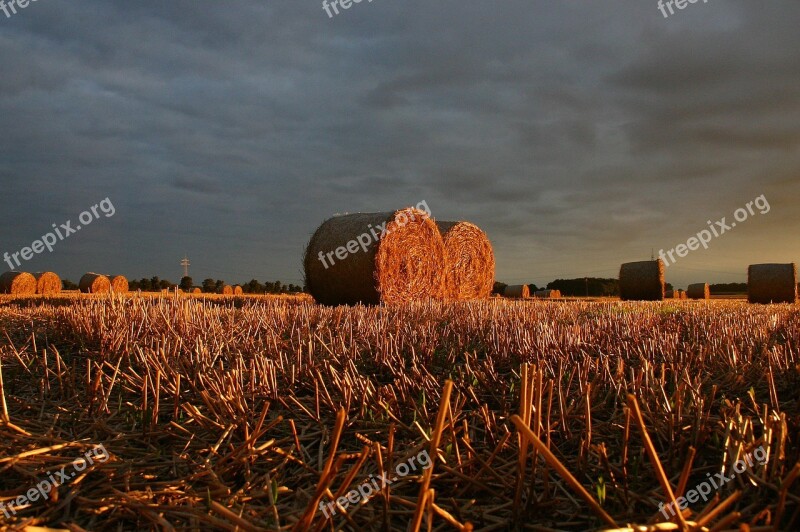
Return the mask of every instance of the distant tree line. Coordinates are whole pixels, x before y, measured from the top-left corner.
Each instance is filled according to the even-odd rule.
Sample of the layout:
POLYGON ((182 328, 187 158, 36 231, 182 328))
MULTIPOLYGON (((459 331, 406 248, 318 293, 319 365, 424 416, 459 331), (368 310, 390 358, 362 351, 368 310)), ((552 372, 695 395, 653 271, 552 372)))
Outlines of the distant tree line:
MULTIPOLYGON (((539 290, 545 289, 559 290, 564 297, 579 297, 583 296, 596 297, 610 297, 619 296, 619 283, 618 279, 608 278, 576 278, 574 279, 558 279, 547 284, 546 287, 540 288, 533 284, 528 284, 531 294, 539 290)), ((502 294, 507 285, 506 283, 496 282, 493 289, 493 293, 498 294, 502 294)), ((666 283, 665 290, 673 290, 672 284, 666 283)))
POLYGON ((563 296, 577 297, 578 296, 601 297, 611 297, 619 295, 619 283, 617 279, 603 278, 577 278, 573 279, 558 279, 547 284, 547 289, 559 290, 563 296))
POLYGON ((147 292, 151 291, 156 292, 166 289, 172 289, 175 285, 171 282, 165 279, 161 279, 157 276, 154 276, 149 279, 145 278, 138 280, 133 280, 129 281, 129 290, 134 291, 140 290, 147 292))
POLYGON ((747 293, 747 283, 720 283, 718 284, 712 284, 709 286, 711 294, 739 293, 747 293))
MULTIPOLYGON (((149 279, 145 278, 129 281, 129 287, 131 291, 139 290, 149 292, 157 292, 166 289, 171 290, 177 287, 184 291, 190 291, 197 287, 205 293, 221 293, 223 288, 227 284, 224 280, 207 278, 199 285, 195 285, 192 277, 183 277, 178 285, 155 276, 149 279)), ((280 281, 262 283, 253 279, 247 283, 240 285, 244 293, 253 294, 273 294, 300 293, 304 291, 303 287, 292 284, 284 284, 280 281)))

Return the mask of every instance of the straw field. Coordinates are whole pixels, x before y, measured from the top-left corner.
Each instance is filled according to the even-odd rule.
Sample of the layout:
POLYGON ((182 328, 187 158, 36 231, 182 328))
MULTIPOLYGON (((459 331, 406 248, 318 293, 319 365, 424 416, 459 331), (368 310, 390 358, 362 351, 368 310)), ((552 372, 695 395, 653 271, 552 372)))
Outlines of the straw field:
POLYGON ((750 530, 795 529, 800 523, 799 406, 796 390, 800 382, 800 318, 797 305, 749 305, 743 302, 569 302, 492 300, 451 303, 435 302, 373 307, 323 307, 307 299, 144 297, 111 294, 51 300, 0 300, 0 432, 0 503, 10 506, 8 524, 79 530, 402 530, 422 528, 440 530, 589 530, 640 524, 644 530, 666 520, 657 509, 717 473, 733 479, 662 528, 735 529, 745 522, 750 530), (43 500, 17 506, 18 497, 63 467, 74 474, 43 500), (761 445, 767 454, 766 463, 733 475, 732 465, 761 445), (74 461, 101 443, 111 457, 75 472, 74 461), (402 467, 423 450, 434 458, 432 468, 407 473, 402 467), (389 480, 363 500, 351 494, 384 474, 389 480))

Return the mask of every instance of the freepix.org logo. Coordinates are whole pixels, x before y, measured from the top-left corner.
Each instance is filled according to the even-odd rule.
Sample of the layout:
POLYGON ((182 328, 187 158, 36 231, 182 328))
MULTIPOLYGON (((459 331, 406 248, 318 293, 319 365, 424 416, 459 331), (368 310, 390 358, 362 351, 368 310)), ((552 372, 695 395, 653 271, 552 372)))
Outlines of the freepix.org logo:
POLYGON ((385 487, 389 486, 400 479, 420 469, 425 470, 432 466, 431 458, 427 450, 422 450, 415 456, 411 456, 407 462, 400 463, 395 467, 395 476, 389 477, 385 471, 381 476, 370 475, 368 480, 334 501, 327 502, 322 500, 319 504, 319 508, 327 519, 340 510, 345 510, 351 505, 364 504, 375 494, 385 487))
MULTIPOLYGON (((329 18, 332 18, 336 15, 340 15, 339 7, 344 10, 350 9, 354 4, 359 4, 364 0, 333 0, 330 2, 327 0, 323 0, 322 5, 323 10, 328 14, 329 18)), ((370 3, 374 0, 367 0, 368 3, 370 3)))
POLYGON ((50 493, 59 486, 67 483, 96 462, 106 462, 110 456, 102 443, 71 463, 73 471, 68 471, 66 466, 48 476, 26 492, 9 501, 0 503, 0 512, 10 519, 19 509, 27 507, 34 502, 50 498, 50 493))
POLYGON ((0 9, 6 16, 6 18, 11 18, 11 16, 17 14, 17 9, 24 9, 28 7, 31 2, 35 2, 38 0, 0 0, 0 9))
POLYGON ((40 254, 46 249, 52 253, 55 244, 76 233, 83 227, 87 226, 100 217, 100 211, 108 218, 115 214, 115 207, 108 197, 85 211, 81 212, 78 218, 82 225, 72 225, 72 221, 68 220, 59 226, 52 224, 53 231, 44 234, 40 239, 34 240, 31 244, 14 253, 3 252, 3 260, 11 270, 21 266, 20 258, 24 261, 31 260, 35 254, 40 254))
MULTIPOLYGON (((318 259, 326 269, 335 264, 334 256, 341 261, 346 259, 349 255, 361 252, 366 252, 373 243, 380 241, 383 237, 392 231, 386 227, 389 222, 385 222, 376 226, 368 225, 365 232, 345 244, 327 253, 319 252, 318 259)), ((398 227, 403 227, 411 222, 416 221, 416 216, 412 213, 409 218, 405 213, 400 213, 396 221, 398 227)), ((416 211, 422 211, 422 218, 429 218, 433 215, 425 200, 418 203, 415 207, 416 211)))

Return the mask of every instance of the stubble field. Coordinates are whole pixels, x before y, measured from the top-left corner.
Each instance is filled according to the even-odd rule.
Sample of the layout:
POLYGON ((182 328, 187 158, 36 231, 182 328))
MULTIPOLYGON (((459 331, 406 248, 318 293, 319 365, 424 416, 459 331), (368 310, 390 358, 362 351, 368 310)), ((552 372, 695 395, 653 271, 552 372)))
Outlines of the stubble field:
POLYGON ((325 308, 301 298, 190 298, 175 296, 0 300, 0 359, 2 363, 0 429, 0 520, 13 527, 40 526, 76 530, 333 530, 480 529, 583 530, 629 526, 736 530, 744 522, 754 530, 792 529, 800 524, 800 489, 794 479, 800 471, 800 316, 797 305, 757 306, 738 301, 640 303, 509 301, 325 308), (101 444, 109 459, 92 463, 34 502, 20 498, 57 469, 75 470, 74 461, 101 444), (720 472, 730 480, 668 523, 658 506, 671 503, 665 482, 676 499, 720 472), (735 474, 732 466, 761 447, 767 459, 735 474), (412 461, 430 452, 430 468, 412 461))

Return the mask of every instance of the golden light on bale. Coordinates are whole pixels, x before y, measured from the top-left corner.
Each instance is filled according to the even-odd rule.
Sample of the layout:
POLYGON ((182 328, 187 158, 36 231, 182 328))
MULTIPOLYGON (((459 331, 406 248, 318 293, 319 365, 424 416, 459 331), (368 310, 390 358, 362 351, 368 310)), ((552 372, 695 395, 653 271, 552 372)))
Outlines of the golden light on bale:
POLYGON ((679 289, 678 291, 678 295, 679 295, 678 299, 684 300, 688 299, 686 291, 682 290, 684 289, 679 289))
POLYGON ((536 298, 547 299, 560 298, 563 296, 559 290, 551 289, 546 289, 544 290, 540 290, 533 293, 534 297, 536 298))
POLYGON ((689 285, 687 291, 687 298, 695 300, 706 300, 710 299, 710 288, 708 283, 695 283, 689 285))
POLYGON ((241 286, 237 285, 236 284, 233 288, 233 295, 243 295, 243 290, 241 286))
POLYGON ((309 292, 317 302, 325 305, 397 303, 440 297, 444 280, 445 256, 443 239, 435 223, 426 212, 412 207, 392 212, 348 214, 328 219, 316 230, 307 247, 304 258, 305 281, 309 292))
POLYGON ((787 264, 764 264, 750 265, 748 269, 748 302, 753 303, 760 303, 764 304, 775 303, 794 303, 797 298, 797 270, 795 262, 787 264))
POLYGON ((620 299, 624 301, 660 301, 664 299, 665 294, 664 271, 664 263, 660 260, 627 263, 621 265, 619 278, 620 299))
POLYGON ((482 230, 472 223, 463 221, 459 222, 435 222, 444 241, 445 264, 444 279, 442 291, 442 296, 447 299, 464 300, 488 298, 493 288, 495 271, 495 262, 493 250, 489 239, 482 230))
POLYGON ((107 276, 90 272, 85 274, 80 280, 79 284, 79 288, 82 293, 98 294, 99 293, 107 293, 111 291, 111 282, 107 276))
POLYGON ((34 274, 37 283, 36 292, 38 294, 49 295, 61 293, 62 288, 62 282, 59 276, 53 272, 38 272, 34 274))
POLYGON ((37 287, 37 280, 31 273, 12 271, 8 271, 0 275, 0 293, 14 295, 32 295, 36 293, 37 287))
POLYGON ((196 287, 192 289, 191 293, 194 294, 201 294, 202 292, 202 290, 200 288, 196 287))
POLYGON ((127 293, 129 290, 129 284, 127 278, 121 275, 117 275, 110 278, 111 284, 111 291, 118 293, 127 293))
POLYGON ((232 289, 234 288, 229 285, 224 285, 222 289, 222 294, 225 295, 233 295, 234 290, 232 289))
POLYGON ((530 290, 528 285, 509 285, 504 290, 504 296, 508 298, 530 298, 530 290))

